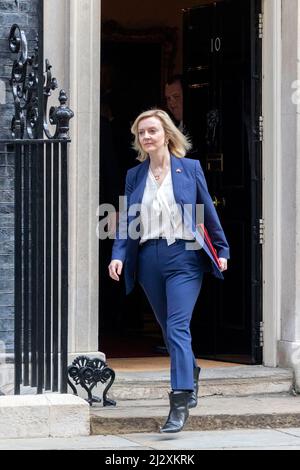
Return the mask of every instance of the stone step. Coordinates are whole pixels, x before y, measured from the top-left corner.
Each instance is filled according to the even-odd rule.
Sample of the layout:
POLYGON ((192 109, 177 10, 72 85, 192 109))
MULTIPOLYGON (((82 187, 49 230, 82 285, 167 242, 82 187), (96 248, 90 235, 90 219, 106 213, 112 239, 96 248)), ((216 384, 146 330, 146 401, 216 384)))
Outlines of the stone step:
MULTIPOLYGON (((197 408, 192 409, 184 430, 191 431, 221 430, 242 428, 246 429, 261 428, 280 428, 299 427, 300 419, 300 396, 295 396, 291 394, 258 395, 249 397, 222 397, 218 396, 200 398, 197 408)), ((92 406, 90 410, 91 428, 91 434, 98 435, 158 432, 161 425, 165 422, 169 409, 168 400, 120 400, 116 407, 103 407, 99 404, 92 406)))
POLYGON ((89 435, 90 429, 90 412, 89 407, 85 401, 78 397, 67 394, 52 393, 50 394, 36 395, 0 396, 0 439, 62 437, 85 436, 89 435))
MULTIPOLYGON (((290 369, 274 368, 270 368, 262 366, 235 366, 233 367, 223 367, 202 369, 200 377, 199 396, 203 397, 219 395, 222 396, 243 396, 260 394, 289 393, 293 388, 293 371, 290 369)), ((118 402, 124 400, 134 400, 141 399, 150 400, 165 399, 170 388, 169 375, 169 370, 137 372, 123 372, 116 370, 116 378, 112 387, 109 391, 108 396, 118 402)))

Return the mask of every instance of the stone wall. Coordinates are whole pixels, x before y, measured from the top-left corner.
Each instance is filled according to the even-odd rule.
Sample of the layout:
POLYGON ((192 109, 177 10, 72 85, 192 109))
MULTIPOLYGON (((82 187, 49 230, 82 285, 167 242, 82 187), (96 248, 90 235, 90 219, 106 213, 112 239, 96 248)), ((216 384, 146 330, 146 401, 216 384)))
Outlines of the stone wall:
MULTIPOLYGON (((13 320, 14 310, 13 306, 14 302, 14 198, 13 190, 14 184, 14 156, 5 147, 0 145, 0 352, 12 352, 13 344, 14 324, 13 320)), ((9 82, 13 58, 8 48, 8 39, 11 26, 16 23, 23 29, 27 37, 29 54, 33 50, 38 29, 38 19, 37 10, 39 0, 0 0, 0 139, 10 138, 10 124, 14 111, 13 102, 9 82)))

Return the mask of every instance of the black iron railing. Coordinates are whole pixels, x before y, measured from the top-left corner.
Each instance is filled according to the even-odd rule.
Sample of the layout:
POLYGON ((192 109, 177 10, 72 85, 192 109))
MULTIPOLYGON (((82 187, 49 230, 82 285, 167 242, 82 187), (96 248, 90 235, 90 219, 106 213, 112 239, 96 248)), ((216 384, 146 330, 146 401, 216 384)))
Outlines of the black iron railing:
POLYGON ((42 44, 42 31, 40 26, 40 42, 37 41, 33 54, 29 55, 25 33, 15 24, 11 29, 9 40, 10 51, 17 56, 13 64, 10 82, 13 94, 15 111, 11 124, 12 140, 0 140, 0 152, 14 155, 15 169, 14 201, 15 205, 15 244, 14 248, 15 262, 15 326, 14 335, 15 395, 21 392, 21 385, 36 387, 39 394, 46 390, 67 392, 68 316, 68 165, 69 121, 74 115, 68 107, 66 93, 61 89, 59 97, 60 105, 49 109, 49 122, 55 127, 53 133, 49 128, 47 116, 47 99, 57 87, 57 83, 51 74, 51 66, 47 60, 43 71, 43 58, 38 49, 42 44))
POLYGON ((68 250, 67 141, 55 140, 49 141, 41 140, 27 141, 6 142, 7 147, 15 156, 15 333, 14 337, 15 359, 15 394, 20 393, 20 384, 36 387, 39 394, 44 390, 66 391, 67 375, 68 299, 68 250))

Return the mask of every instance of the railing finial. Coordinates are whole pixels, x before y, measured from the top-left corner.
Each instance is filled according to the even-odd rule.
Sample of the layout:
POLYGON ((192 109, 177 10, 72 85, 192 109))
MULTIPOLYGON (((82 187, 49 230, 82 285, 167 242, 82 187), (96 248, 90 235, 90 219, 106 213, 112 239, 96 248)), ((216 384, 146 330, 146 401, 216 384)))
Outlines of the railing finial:
POLYGON ((51 107, 49 115, 50 117, 50 123, 56 125, 56 132, 54 137, 58 139, 69 139, 69 121, 74 115, 73 111, 66 105, 68 99, 65 91, 61 89, 59 96, 60 106, 56 107, 51 107))

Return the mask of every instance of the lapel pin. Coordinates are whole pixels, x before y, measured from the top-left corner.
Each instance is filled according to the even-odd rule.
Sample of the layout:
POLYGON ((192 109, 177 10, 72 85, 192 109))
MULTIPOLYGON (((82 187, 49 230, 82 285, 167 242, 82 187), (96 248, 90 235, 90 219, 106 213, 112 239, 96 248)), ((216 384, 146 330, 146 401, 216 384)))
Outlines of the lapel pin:
POLYGON ((180 169, 176 169, 176 173, 181 173, 183 171, 180 169))

